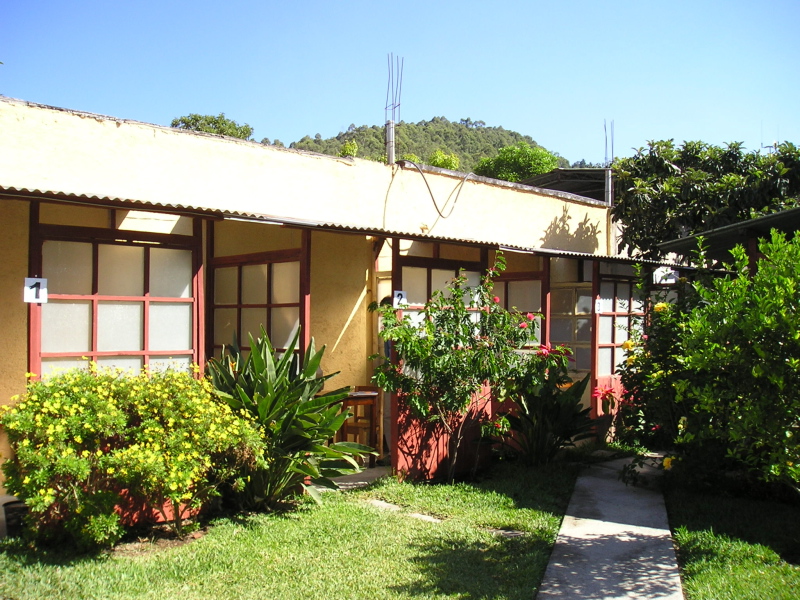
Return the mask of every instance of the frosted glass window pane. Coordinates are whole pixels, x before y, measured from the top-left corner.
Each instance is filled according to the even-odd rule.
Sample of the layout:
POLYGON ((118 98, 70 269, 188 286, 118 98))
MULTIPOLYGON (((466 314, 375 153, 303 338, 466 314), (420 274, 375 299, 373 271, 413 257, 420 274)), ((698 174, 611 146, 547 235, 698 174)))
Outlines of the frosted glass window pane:
POLYGON ((591 367, 591 349, 583 347, 574 348, 574 359, 575 357, 574 369, 580 371, 589 371, 591 367))
POLYGON ((407 296, 407 300, 410 305, 424 305, 428 299, 427 286, 427 269, 414 267, 402 267, 402 273, 403 291, 405 291, 407 296))
POLYGON ((233 343, 234 334, 237 330, 237 309, 216 309, 214 312, 214 344, 219 345, 229 345, 233 343))
POLYGON ((577 319, 577 323, 576 340, 584 342, 591 342, 591 319, 577 319))
POLYGON ((248 346, 250 345, 248 334, 251 334, 256 341, 261 334, 261 325, 267 330, 267 311, 265 307, 263 309, 242 309, 241 314, 241 345, 248 346))
POLYGON ((271 313, 270 339, 274 348, 286 348, 291 341, 295 333, 299 327, 299 312, 297 308, 293 307, 285 307, 281 308, 273 308, 271 313))
POLYGON ((133 374, 138 374, 141 370, 143 365, 141 357, 121 356, 108 356, 104 357, 99 357, 97 360, 98 367, 102 369, 118 369, 133 374))
POLYGON ((260 264, 258 265, 250 265, 242 267, 242 304, 267 304, 267 285, 269 264, 260 264))
POLYGON ((421 324, 424 318, 424 314, 422 311, 410 310, 403 310, 403 317, 408 317, 413 326, 417 326, 421 324))
POLYGON ((501 307, 505 307, 506 289, 506 284, 504 281, 499 283, 495 283, 493 290, 493 294, 499 298, 499 304, 501 307))
POLYGON ((473 271, 464 271, 462 275, 466 278, 465 287, 469 289, 469 292, 465 292, 464 297, 464 302, 468 304, 476 297, 476 289, 481 285, 481 274, 473 271))
POLYGON ((76 294, 87 295, 92 293, 93 253, 91 244, 86 243, 51 241, 44 241, 42 253, 43 269, 42 276, 48 279, 48 290, 50 294, 76 294))
POLYGON ((280 304, 287 303, 299 303, 300 277, 300 262, 285 262, 272 264, 272 303, 280 304))
POLYGON ((616 312, 629 312, 630 300, 629 300, 631 291, 630 288, 630 284, 624 283, 619 283, 617 286, 617 291, 616 312))
POLYGON ((643 331, 643 319, 640 317, 631 317, 630 324, 630 330, 638 332, 640 335, 643 331))
POLYGON ((42 372, 38 374, 44 377, 51 375, 57 375, 71 369, 81 369, 85 371, 89 370, 89 361, 82 358, 42 358, 42 372))
MULTIPOLYGON (((162 372, 168 370, 180 372, 189 372, 191 368, 192 356, 176 356, 174 357, 151 357, 149 363, 149 368, 151 372, 162 372)), ((216 354, 220 354, 218 350, 216 354)))
POLYGON ((556 343, 571 343, 573 340, 573 319, 568 319, 552 318, 550 332, 551 342, 556 343))
POLYGON ((609 375, 613 374, 613 370, 612 366, 613 362, 613 348, 607 347, 603 348, 598 348, 598 375, 601 376, 609 375))
POLYGON ((592 297, 591 292, 585 291, 579 291, 576 304, 576 312, 580 314, 590 314, 592 311, 593 298, 592 297))
POLYGON ((91 336, 92 308, 90 302, 65 302, 52 300, 42 305, 42 332, 41 336, 43 352, 88 352, 91 347, 91 336))
POLYGON ((627 352, 620 346, 614 348, 614 370, 616 371, 624 361, 626 357, 627 352))
POLYGON ((150 307, 149 332, 149 350, 186 350, 192 348, 192 305, 188 303, 173 304, 169 303, 151 303, 150 307))
POLYGON ((56 375, 66 370, 73 369, 77 369, 88 370, 89 361, 84 359, 76 358, 41 358, 41 376, 46 377, 50 375, 56 375))
POLYGON ((629 321, 628 317, 621 317, 617 318, 615 328, 615 343, 620 344, 626 341, 629 337, 629 321))
MULTIPOLYGON (((435 269, 431 269, 431 292, 438 290, 445 292, 448 285, 451 283, 455 276, 455 271, 451 270, 435 269)), ((449 297, 449 293, 445 293, 445 297, 449 297)))
POLYGON ((553 290, 551 294, 551 312, 558 314, 573 314, 573 303, 574 293, 572 289, 553 290))
POLYGON ((214 275, 214 302, 217 304, 238 304, 238 267, 215 268, 214 275))
POLYGON ((613 312, 614 302, 614 282, 601 282, 600 287, 600 312, 603 313, 613 312))
POLYGON ((142 296, 144 292, 144 248, 131 246, 100 245, 98 259, 98 292, 103 295, 124 296, 142 296))
POLYGON ((191 298, 193 269, 192 262, 192 252, 188 250, 153 248, 150 251, 150 295, 157 297, 191 298))
POLYGON ((533 322, 534 326, 530 336, 529 343, 537 343, 542 341, 542 317, 535 317, 533 322))
POLYGON ((601 316, 599 319, 599 331, 598 340, 600 344, 609 344, 613 343, 613 317, 609 316, 601 316))
POLYGON ((638 297, 634 297, 633 301, 632 312, 639 313, 644 312, 644 302, 642 298, 638 297))
POLYGON ((477 272, 471 271, 464 271, 463 276, 467 279, 466 285, 470 287, 476 287, 480 285, 481 281, 481 274, 477 272))
POLYGON ((510 307, 516 307, 522 312, 541 312, 541 281, 514 281, 508 283, 509 303, 510 307))
POLYGON ((97 326, 98 330, 98 351, 104 352, 109 351, 134 351, 143 349, 143 304, 138 302, 101 302, 98 306, 97 326))

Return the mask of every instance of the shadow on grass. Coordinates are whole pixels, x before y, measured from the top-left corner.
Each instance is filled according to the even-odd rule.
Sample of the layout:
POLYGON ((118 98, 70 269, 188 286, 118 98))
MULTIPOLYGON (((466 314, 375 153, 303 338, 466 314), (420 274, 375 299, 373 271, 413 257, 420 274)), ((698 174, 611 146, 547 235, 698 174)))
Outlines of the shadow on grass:
POLYGON ((464 599, 475 599, 502 598, 510 600, 530 600, 541 581, 548 562, 551 546, 548 540, 533 534, 509 538, 498 536, 489 540, 435 539, 419 544, 416 548, 418 554, 412 561, 412 567, 419 571, 420 579, 412 583, 392 588, 398 593, 410 597, 435 597, 439 595, 455 595, 464 599))
MULTIPOLYGON (((686 531, 700 534, 707 532, 752 544, 758 544, 770 548, 789 564, 800 565, 800 507, 798 503, 788 504, 774 501, 716 495, 694 492, 680 488, 672 488, 664 492, 673 532, 683 527, 686 531)), ((692 560, 713 560, 717 553, 713 548, 702 544, 681 547, 679 554, 682 563, 692 560)))
POLYGON ((38 546, 34 547, 28 542, 22 538, 5 538, 0 541, 0 555, 5 555, 5 560, 16 564, 22 567, 27 567, 36 565, 72 567, 80 564, 107 560, 109 557, 107 553, 101 551, 87 552, 82 552, 70 545, 60 545, 38 546))
POLYGON ((513 499, 517 508, 531 509, 556 514, 564 514, 572 494, 579 469, 579 465, 568 463, 558 463, 536 467, 527 467, 518 462, 497 463, 495 468, 486 472, 474 485, 478 488, 501 494, 513 499))

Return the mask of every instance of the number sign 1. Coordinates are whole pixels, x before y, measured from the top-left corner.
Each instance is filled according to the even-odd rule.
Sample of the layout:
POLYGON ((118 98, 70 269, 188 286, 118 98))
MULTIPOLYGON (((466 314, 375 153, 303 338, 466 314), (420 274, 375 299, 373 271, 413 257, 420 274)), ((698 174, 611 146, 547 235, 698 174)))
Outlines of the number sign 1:
POLYGON ((24 302, 29 303, 47 303, 48 294, 47 287, 47 279, 43 278, 25 278, 25 285, 23 293, 24 302))

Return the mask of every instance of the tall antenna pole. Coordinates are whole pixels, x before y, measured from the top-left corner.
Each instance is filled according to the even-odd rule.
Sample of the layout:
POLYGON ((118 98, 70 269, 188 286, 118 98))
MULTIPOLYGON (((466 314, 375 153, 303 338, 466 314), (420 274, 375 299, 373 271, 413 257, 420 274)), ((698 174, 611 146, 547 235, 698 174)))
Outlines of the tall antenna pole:
POLYGON ((402 80, 404 60, 390 53, 387 57, 388 67, 388 79, 385 109, 386 133, 385 137, 387 164, 392 165, 395 163, 395 124, 399 117, 400 98, 402 87, 402 80))

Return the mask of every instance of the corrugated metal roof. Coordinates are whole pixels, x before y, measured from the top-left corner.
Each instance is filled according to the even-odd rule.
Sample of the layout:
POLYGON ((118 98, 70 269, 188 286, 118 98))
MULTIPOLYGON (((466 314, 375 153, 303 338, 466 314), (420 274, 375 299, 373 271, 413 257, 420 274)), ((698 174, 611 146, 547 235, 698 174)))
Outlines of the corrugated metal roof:
POLYGON ((489 247, 502 250, 603 261, 677 266, 677 264, 664 261, 656 261, 620 256, 595 254, 556 249, 500 244, 495 241, 453 237, 361 226, 344 223, 298 219, 283 215, 274 215, 228 210, 209 209, 199 206, 164 203, 116 197, 84 194, 73 194, 37 189, 23 189, 0 186, 0 194, 28 199, 36 199, 106 207, 115 207, 142 210, 153 210, 221 219, 233 219, 281 224, 303 228, 311 228, 354 233, 384 237, 395 237, 489 247))
POLYGON ((689 255, 698 249, 698 238, 702 237, 707 248, 707 255, 716 259, 730 259, 729 251, 738 244, 745 244, 749 238, 755 238, 767 237, 772 229, 790 233, 800 230, 800 208, 793 208, 724 226, 711 230, 662 243, 657 246, 663 251, 689 255))

